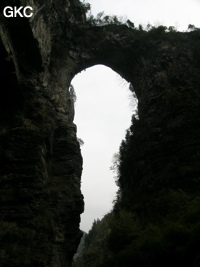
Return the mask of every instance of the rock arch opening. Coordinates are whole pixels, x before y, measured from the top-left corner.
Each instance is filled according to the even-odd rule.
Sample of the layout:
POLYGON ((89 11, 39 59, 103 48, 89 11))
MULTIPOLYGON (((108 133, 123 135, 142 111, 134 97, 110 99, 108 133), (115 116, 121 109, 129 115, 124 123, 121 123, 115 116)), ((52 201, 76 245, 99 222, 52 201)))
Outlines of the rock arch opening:
POLYGON ((81 217, 81 222, 80 229, 87 232, 90 228, 94 219, 100 218, 104 215, 112 209, 112 201, 114 200, 117 189, 114 178, 114 174, 111 172, 110 167, 112 163, 112 157, 114 153, 118 152, 120 141, 124 138, 126 129, 130 126, 132 110, 136 108, 136 103, 129 97, 131 96, 128 83, 108 67, 101 65, 97 65, 87 69, 76 76, 72 81, 76 93, 77 99, 75 106, 75 119, 74 121, 77 126, 77 136, 83 140, 84 144, 81 149, 83 158, 82 191, 85 201, 85 210, 81 217))

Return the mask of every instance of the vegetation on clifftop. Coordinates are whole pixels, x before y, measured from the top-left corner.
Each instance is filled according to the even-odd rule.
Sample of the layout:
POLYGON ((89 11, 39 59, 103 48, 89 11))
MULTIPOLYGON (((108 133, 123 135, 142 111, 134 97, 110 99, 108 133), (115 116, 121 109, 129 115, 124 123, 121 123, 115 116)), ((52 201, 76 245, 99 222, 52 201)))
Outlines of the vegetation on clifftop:
MULTIPOLYGON (((86 2, 84 0, 80 3, 87 17, 87 23, 91 26, 96 26, 115 25, 125 25, 132 29, 142 31, 146 31, 146 32, 150 31, 154 31, 158 33, 165 32, 175 32, 178 30, 173 26, 171 26, 167 27, 162 25, 156 26, 149 24, 145 27, 139 23, 138 28, 131 20, 122 18, 115 15, 106 15, 103 11, 99 12, 96 16, 93 15, 91 11, 91 7, 90 3, 86 2)), ((190 24, 189 23, 187 31, 193 31, 200 30, 194 26, 196 25, 190 24)))

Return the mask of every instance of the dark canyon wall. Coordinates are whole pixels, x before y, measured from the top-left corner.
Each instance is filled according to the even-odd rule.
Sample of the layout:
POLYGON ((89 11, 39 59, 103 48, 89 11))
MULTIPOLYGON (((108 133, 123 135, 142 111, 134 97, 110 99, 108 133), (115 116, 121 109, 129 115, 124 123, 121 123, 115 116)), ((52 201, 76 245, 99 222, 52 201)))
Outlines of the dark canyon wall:
MULTIPOLYGON (((199 32, 183 33, 166 32, 161 29, 150 33, 132 29, 125 25, 116 25, 92 26, 86 20, 84 6, 77 0, 61 0, 49 1, 30 0, 25 3, 34 8, 34 15, 31 19, 21 18, 6 18, 0 15, 1 36, 0 47, 1 86, 0 111, 0 265, 4 267, 30 266, 61 267, 69 266, 81 236, 79 228, 80 216, 84 208, 83 197, 80 190, 80 183, 82 168, 82 159, 76 135, 76 126, 73 122, 74 112, 73 102, 68 91, 72 78, 80 71, 96 64, 103 64, 111 68, 133 85, 139 101, 138 111, 140 123, 140 134, 136 136, 144 146, 148 139, 154 140, 155 145, 152 153, 156 156, 151 158, 146 154, 142 154, 142 147, 137 147, 138 160, 148 165, 147 171, 152 171, 152 180, 157 171, 154 167, 156 159, 165 159, 163 166, 170 166, 170 159, 165 157, 166 149, 170 152, 175 149, 184 155, 181 160, 189 161, 197 167, 190 184, 194 188, 199 189, 199 119, 198 112, 200 96, 200 70, 199 49, 200 39, 199 32), (180 123, 178 130, 173 128, 174 122, 181 116, 185 118, 184 123, 180 123), (180 132, 186 130, 183 138, 177 141, 173 134, 175 130, 180 132), (166 138, 165 147, 160 146, 161 137, 166 138), (147 139, 145 132, 149 133, 147 139)), ((20 4, 16 1, 1 1, 1 9, 7 5, 20 4)), ((141 163, 141 170, 145 167, 141 163)))

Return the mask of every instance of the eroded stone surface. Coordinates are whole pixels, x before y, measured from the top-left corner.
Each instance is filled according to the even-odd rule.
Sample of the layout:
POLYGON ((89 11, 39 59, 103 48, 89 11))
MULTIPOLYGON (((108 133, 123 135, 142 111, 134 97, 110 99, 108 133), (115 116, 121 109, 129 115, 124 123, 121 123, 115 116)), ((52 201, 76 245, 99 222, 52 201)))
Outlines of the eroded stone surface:
MULTIPOLYGON (((118 73, 134 86, 139 102, 138 110, 141 126, 140 141, 145 144, 148 140, 141 141, 145 133, 149 130, 149 136, 157 141, 157 148, 154 152, 164 155, 166 150, 159 147, 159 137, 167 135, 166 148, 171 149, 174 144, 173 135, 173 121, 178 119, 179 114, 174 114, 173 109, 176 105, 176 98, 183 98, 183 105, 178 108, 183 115, 186 108, 191 110, 190 115, 185 114, 186 123, 180 127, 190 129, 194 123, 190 120, 199 104, 200 63, 196 54, 199 37, 188 33, 144 33, 131 29, 124 25, 91 26, 87 23, 82 5, 77 0, 66 0, 46 1, 31 0, 26 2, 34 7, 34 15, 29 22, 27 19, 7 19, 0 17, 2 40, 0 44, 1 79, 0 148, 0 200, 1 204, 0 219, 0 258, 1 266, 28 266, 63 267, 70 266, 72 258, 81 236, 79 228, 80 215, 83 211, 83 197, 80 190, 80 181, 82 169, 82 159, 79 146, 76 137, 76 127, 73 123, 74 111, 73 103, 68 90, 71 80, 79 71, 96 64, 103 64, 111 68, 118 73), (196 99, 193 103, 188 102, 184 105, 184 100, 189 98, 196 99), (167 123, 167 129, 160 127, 164 119, 167 123)), ((179 141, 187 153, 186 139, 193 142, 193 148, 198 142, 193 137, 197 133, 188 131, 183 140, 179 141)), ((149 157, 138 150, 138 157, 149 157)), ((7 1, 1 0, 1 6, 9 5, 7 1)), ((147 162, 151 167, 151 159, 147 162)))

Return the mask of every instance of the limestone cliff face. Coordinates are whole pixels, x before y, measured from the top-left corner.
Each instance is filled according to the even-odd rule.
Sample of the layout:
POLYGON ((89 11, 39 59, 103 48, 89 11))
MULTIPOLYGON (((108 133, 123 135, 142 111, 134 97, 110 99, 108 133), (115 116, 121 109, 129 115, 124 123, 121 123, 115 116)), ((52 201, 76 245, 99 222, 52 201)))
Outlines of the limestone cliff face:
MULTIPOLYGON (((71 4, 65 0, 63 4, 58 1, 54 6, 48 2, 35 1, 29 3, 34 7, 35 15, 32 21, 21 18, 6 19, 1 17, 1 76, 2 82, 1 99, 0 168, 0 199, 1 203, 0 222, 0 258, 1 266, 69 266, 82 234, 79 229, 80 215, 83 211, 83 197, 80 191, 80 178, 82 170, 82 159, 79 146, 76 137, 76 127, 73 123, 74 112, 68 89, 72 77, 73 63, 69 56, 69 49, 63 45, 56 47, 58 43, 62 44, 64 40, 63 31, 70 19, 78 22, 78 18, 73 18, 73 7, 76 11, 76 4, 72 2, 69 12, 66 7, 71 4), (66 61, 61 60, 65 51, 66 53, 66 61)), ((9 5, 6 0, 4 5, 9 5)))
MULTIPOLYGON (((199 102, 200 70, 197 47, 199 40, 199 35, 190 33, 169 33, 157 32, 153 34, 144 33, 131 29, 124 25, 91 26, 86 21, 83 5, 77 0, 63 0, 47 1, 31 0, 26 3, 34 7, 34 15, 30 20, 23 18, 4 18, 1 13, 0 20, 1 39, 0 44, 1 81, 0 114, 0 258, 1 266, 20 266, 63 267, 70 266, 72 258, 81 236, 79 228, 80 215, 83 211, 83 197, 80 190, 80 183, 82 168, 82 158, 76 136, 76 127, 73 123, 74 109, 68 89, 72 79, 79 71, 96 64, 103 64, 113 69, 133 85, 139 100, 139 116, 142 127, 140 137, 142 139, 147 130, 155 138, 156 146, 160 149, 158 136, 166 135, 166 129, 160 128, 159 124, 173 113, 172 107, 176 105, 176 97, 183 99, 183 105, 179 107, 180 113, 185 111, 184 100, 189 97, 195 100, 195 106, 187 106, 191 111, 191 116, 185 118, 189 133, 180 142, 180 147, 185 143, 185 139, 192 142, 193 149, 198 146, 198 141, 193 136, 194 130, 190 135, 189 130, 195 122, 191 119, 199 102)), ((167 131, 168 137, 173 135, 173 118, 171 117, 167 131)), ((166 145, 171 150, 174 142, 169 138, 166 145)), ((1 0, 1 7, 8 5, 8 1, 1 0)), ((185 156, 190 146, 184 145, 185 156)), ((165 150, 161 149, 159 153, 165 156, 165 150)), ((173 114, 177 120, 179 114, 173 114)), ((149 158, 148 164, 152 166, 149 158)))

